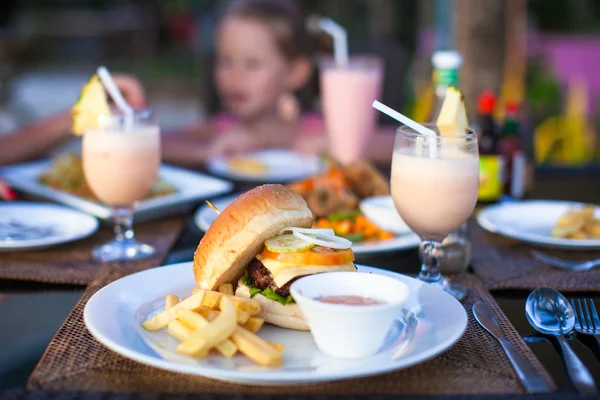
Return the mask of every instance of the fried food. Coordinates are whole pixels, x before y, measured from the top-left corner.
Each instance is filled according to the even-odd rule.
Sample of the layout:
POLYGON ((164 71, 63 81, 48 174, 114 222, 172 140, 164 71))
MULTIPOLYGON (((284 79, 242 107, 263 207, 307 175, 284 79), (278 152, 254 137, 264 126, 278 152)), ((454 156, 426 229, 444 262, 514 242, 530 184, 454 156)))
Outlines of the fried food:
POLYGON ((191 295, 184 298, 178 302, 178 297, 168 293, 165 298, 165 309, 161 312, 143 322, 142 326, 147 330, 154 331, 165 328, 168 334, 179 342, 176 351, 181 354, 197 358, 207 357, 213 349, 223 356, 230 359, 240 352, 258 364, 265 366, 280 366, 282 358, 283 344, 265 341, 255 334, 262 326, 265 320, 249 315, 260 312, 260 304, 252 300, 227 293, 233 289, 221 284, 220 292, 195 289, 191 295))
POLYGON ((594 205, 586 205, 579 209, 570 209, 558 219, 551 231, 551 236, 559 238, 565 238, 577 240, 600 239, 600 219, 594 217, 596 208, 594 205))
MULTIPOLYGON (((98 202, 99 201, 93 193, 86 182, 83 167, 82 159, 79 155, 73 154, 65 154, 57 157, 53 160, 51 168, 39 176, 38 181, 42 184, 61 191, 89 200, 98 202)), ((146 197, 146 199, 169 195, 178 191, 174 186, 163 179, 159 178, 146 197)))
POLYGON ((361 198, 390 194, 389 180, 384 178, 375 167, 375 166, 367 161, 358 161, 344 168, 343 172, 351 188, 352 192, 356 193, 361 198))

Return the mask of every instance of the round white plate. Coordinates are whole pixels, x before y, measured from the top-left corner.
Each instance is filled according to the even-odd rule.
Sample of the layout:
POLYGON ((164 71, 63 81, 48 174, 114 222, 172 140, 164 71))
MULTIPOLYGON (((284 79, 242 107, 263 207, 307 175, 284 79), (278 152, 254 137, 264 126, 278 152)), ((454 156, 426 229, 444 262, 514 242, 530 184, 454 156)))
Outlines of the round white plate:
MULTIPOLYGON (((356 243, 351 246, 355 254, 365 254, 392 251, 398 251, 418 247, 420 243, 419 237, 411 231, 398 236, 393 239, 382 241, 363 243, 356 243)), ((215 220, 217 215, 208 205, 204 204, 195 212, 194 219, 195 223, 199 229, 205 232, 215 220)), ((241 194, 235 194, 235 195, 224 197, 210 202, 220 210, 224 209, 241 194)))
POLYGON ((24 225, 28 228, 33 227, 41 230, 39 234, 28 238, 11 240, 3 240, 0 233, 0 252, 39 249, 77 240, 93 234, 98 228, 98 223, 97 219, 89 215, 64 206, 48 203, 24 202, 0 202, 0 226, 9 222, 24 225))
MULTIPOLYGON (((531 201, 510 202, 502 203, 484 208, 477 216, 477 220, 481 227, 491 232, 499 234, 533 244, 546 247, 568 249, 593 249, 600 248, 600 240, 581 240, 558 238, 552 237, 550 233, 559 218, 572 207, 580 208, 583 204, 574 202, 560 201, 531 200, 531 201)), ((596 218, 600 218, 600 208, 596 207, 596 218)))
POLYGON ((288 182, 301 179, 309 176, 317 174, 323 170, 323 166, 320 162, 318 157, 299 154, 299 153, 287 150, 265 150, 251 153, 243 157, 253 158, 260 162, 264 163, 267 168, 266 173, 257 174, 251 172, 245 173, 242 171, 232 169, 229 163, 230 158, 224 157, 214 158, 208 161, 206 165, 208 170, 212 173, 231 179, 240 181, 263 182, 269 182, 273 183, 282 182, 288 182))
POLYGON ((164 331, 148 332, 141 327, 141 322, 163 309, 165 295, 171 293, 180 296, 189 295, 195 286, 192 269, 192 264, 188 262, 146 270, 120 279, 104 287, 91 297, 84 310, 84 320, 88 329, 95 338, 110 349, 126 357, 141 363, 171 371, 203 376, 214 379, 257 385, 275 385, 304 384, 324 381, 354 378, 382 373, 408 367, 432 358, 448 349, 462 336, 467 324, 467 315, 462 305, 451 296, 440 289, 403 275, 370 267, 358 266, 360 271, 392 276, 407 284, 411 292, 406 307, 415 313, 417 320, 415 334, 409 343, 395 341, 402 333, 403 325, 400 321, 393 327, 381 351, 373 356, 357 360, 336 359, 326 356, 317 349, 310 332, 290 330, 265 324, 258 333, 263 338, 285 344, 282 367, 275 368, 259 367, 242 355, 227 359, 218 354, 212 354, 200 360, 177 354, 174 349, 178 343, 164 331), (393 360, 391 356, 399 346, 404 346, 401 356, 393 360))

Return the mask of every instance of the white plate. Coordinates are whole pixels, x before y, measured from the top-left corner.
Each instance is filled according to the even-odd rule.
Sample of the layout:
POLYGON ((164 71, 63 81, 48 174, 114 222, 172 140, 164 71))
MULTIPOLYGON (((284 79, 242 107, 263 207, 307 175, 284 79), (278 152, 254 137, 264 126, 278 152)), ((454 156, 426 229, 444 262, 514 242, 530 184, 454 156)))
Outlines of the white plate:
MULTIPOLYGON (((581 240, 557 238, 551 236, 551 230, 561 216, 571 207, 580 207, 584 204, 564 201, 557 201, 531 200, 533 201, 508 202, 483 208, 477 216, 477 220, 481 227, 492 232, 533 244, 546 247, 568 249, 595 249, 600 248, 600 240, 581 240)), ((596 207, 595 217, 600 219, 600 208, 596 207)))
POLYGON ((0 202, 0 223, 11 221, 25 225, 48 230, 48 234, 41 237, 6 241, 0 239, 0 252, 9 252, 13 251, 39 249, 80 239, 92 234, 98 229, 98 222, 96 218, 64 206, 47 203, 23 202, 0 202))
POLYGON ((289 330, 269 325, 264 326, 259 332, 260 337, 285 344, 285 348, 282 367, 270 368, 257 366, 240 354, 229 360, 217 354, 201 359, 195 359, 177 354, 174 350, 177 343, 164 332, 147 332, 140 325, 146 318, 162 310, 166 293, 172 293, 179 296, 189 295, 195 286, 191 263, 181 263, 144 271, 120 279, 104 287, 91 297, 84 310, 84 320, 88 329, 96 339, 113 351, 138 362, 171 371, 203 376, 215 379, 257 385, 277 385, 300 384, 354 378, 382 373, 408 367, 432 358, 445 351, 461 337, 467 325, 467 314, 459 302, 439 288, 400 274, 374 268, 359 266, 360 271, 388 275, 405 282, 412 291, 406 306, 415 313, 418 321, 414 336, 399 358, 392 360, 391 356, 398 347, 404 344, 393 342, 402 332, 402 323, 398 323, 392 330, 382 350, 373 356, 358 360, 335 359, 324 355, 317 348, 309 332, 289 330))
MULTIPOLYGON (((405 234, 397 236, 393 239, 388 240, 364 243, 356 243, 351 246, 355 254, 365 254, 392 251, 398 251, 418 247, 420 243, 419 237, 411 231, 405 234)), ((206 204, 198 208, 194 216, 194 220, 199 229, 205 232, 210 226, 216 218, 216 213, 206 204)), ((225 209, 228 205, 236 199, 241 194, 236 194, 212 201, 211 202, 214 206, 221 210, 225 209)))
MULTIPOLYGON (((160 176, 166 181, 176 187, 177 192, 173 194, 140 201, 135 211, 135 222, 141 222, 174 214, 190 212, 198 201, 221 195, 231 191, 233 187, 232 183, 202 174, 172 166, 163 164, 160 169, 160 176)), ((38 178, 51 167, 51 159, 41 161, 11 166, 0 169, 0 177, 4 178, 8 184, 16 189, 67 205, 105 220, 110 220, 113 213, 112 209, 102 204, 84 199, 39 183, 38 178)))
POLYGON ((212 173, 231 179, 241 181, 277 183, 295 181, 322 172, 324 169, 317 156, 302 155, 293 151, 283 150, 266 150, 249 153, 247 156, 265 164, 267 168, 267 172, 263 174, 247 173, 231 169, 229 162, 230 159, 226 157, 220 157, 209 160, 206 165, 208 170, 212 173))

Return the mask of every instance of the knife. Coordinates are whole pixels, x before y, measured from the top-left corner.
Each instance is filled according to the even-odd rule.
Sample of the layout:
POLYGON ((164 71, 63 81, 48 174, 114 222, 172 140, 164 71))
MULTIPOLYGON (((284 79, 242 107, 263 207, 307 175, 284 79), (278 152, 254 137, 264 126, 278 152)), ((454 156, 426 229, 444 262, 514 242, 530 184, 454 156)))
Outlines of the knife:
POLYGON ((482 302, 476 302, 472 307, 473 314, 480 325, 484 327, 490 334, 496 338, 504 350, 507 356, 518 376, 522 384, 528 393, 551 392, 551 387, 531 366, 529 362, 523 357, 508 339, 500 327, 488 306, 482 302))

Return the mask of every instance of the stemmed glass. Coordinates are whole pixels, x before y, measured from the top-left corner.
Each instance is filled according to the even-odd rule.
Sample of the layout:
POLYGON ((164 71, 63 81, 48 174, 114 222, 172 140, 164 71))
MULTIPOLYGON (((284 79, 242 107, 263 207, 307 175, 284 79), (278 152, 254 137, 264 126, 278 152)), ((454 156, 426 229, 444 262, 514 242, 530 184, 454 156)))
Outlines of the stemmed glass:
POLYGON ((130 116, 115 114, 108 116, 102 116, 102 128, 86 131, 83 138, 82 153, 84 174, 89 187, 99 200, 113 208, 115 236, 113 240, 94 249, 92 255, 95 260, 104 262, 113 261, 135 260, 151 256, 154 252, 154 248, 135 239, 133 228, 133 214, 136 202, 148 195, 157 179, 160 165, 160 129, 152 111, 147 110, 137 110, 130 116))
POLYGON ((436 132, 436 136, 429 138, 407 127, 402 127, 397 130, 393 156, 391 178, 391 189, 395 207, 404 221, 421 239, 423 262, 418 278, 422 281, 439 286, 458 299, 462 299, 467 291, 460 284, 448 282, 440 273, 438 259, 441 253, 441 243, 445 237, 459 229, 472 213, 477 201, 479 181, 479 160, 477 138, 476 132, 470 129, 455 136, 440 136, 438 126, 426 124, 428 128, 436 132))

